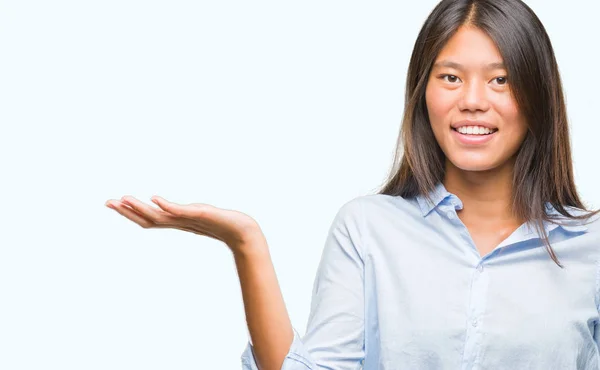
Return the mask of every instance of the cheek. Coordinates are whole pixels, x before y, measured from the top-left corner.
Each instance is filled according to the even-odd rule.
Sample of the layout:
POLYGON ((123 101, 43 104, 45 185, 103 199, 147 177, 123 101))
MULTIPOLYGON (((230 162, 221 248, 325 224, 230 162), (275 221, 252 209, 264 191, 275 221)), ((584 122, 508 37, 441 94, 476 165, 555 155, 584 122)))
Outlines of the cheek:
POLYGON ((444 124, 444 120, 455 104, 455 101, 438 89, 428 87, 426 94, 427 109, 430 121, 434 129, 438 126, 444 124))
POLYGON ((523 138, 527 131, 527 126, 525 120, 520 111, 515 101, 511 99, 507 98, 508 99, 499 100, 496 105, 495 108, 505 125, 505 130, 510 131, 511 135, 515 135, 523 138))
POLYGON ((497 100, 495 106, 498 113, 508 122, 513 121, 518 119, 520 114, 518 107, 515 101, 508 95, 507 96, 497 100))

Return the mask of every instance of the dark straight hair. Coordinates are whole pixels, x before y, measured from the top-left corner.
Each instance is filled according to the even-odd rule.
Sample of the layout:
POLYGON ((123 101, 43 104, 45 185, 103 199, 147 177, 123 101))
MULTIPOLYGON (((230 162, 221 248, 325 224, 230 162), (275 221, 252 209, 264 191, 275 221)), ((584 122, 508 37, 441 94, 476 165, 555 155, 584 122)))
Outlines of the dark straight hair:
POLYGON ((442 0, 431 12, 421 28, 414 46, 408 69, 406 85, 404 114, 391 171, 378 194, 383 194, 408 198, 421 195, 431 200, 430 195, 436 184, 445 178, 445 156, 435 138, 429 122, 425 99, 425 91, 433 63, 443 47, 461 26, 475 27, 486 33, 495 43, 503 57, 512 94, 528 125, 528 132, 516 155, 513 179, 512 209, 516 217, 533 222, 551 257, 558 266, 562 267, 550 245, 543 221, 551 222, 557 218, 546 213, 546 201, 550 203, 562 215, 572 219, 587 219, 600 211, 591 212, 586 209, 579 198, 574 182, 567 115, 560 76, 552 45, 544 27, 533 11, 521 0, 442 0), (565 206, 570 206, 585 210, 587 214, 575 215, 568 212, 565 206))

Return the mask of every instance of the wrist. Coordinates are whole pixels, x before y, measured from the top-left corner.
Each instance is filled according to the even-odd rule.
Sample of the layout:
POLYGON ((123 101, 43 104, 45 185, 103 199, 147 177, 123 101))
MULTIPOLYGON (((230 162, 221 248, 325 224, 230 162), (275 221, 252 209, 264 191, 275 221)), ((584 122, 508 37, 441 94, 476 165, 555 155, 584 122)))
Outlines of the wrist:
POLYGON ((229 246, 236 259, 246 259, 256 257, 263 257, 268 254, 268 246, 264 235, 261 230, 256 230, 245 233, 239 241, 229 246))

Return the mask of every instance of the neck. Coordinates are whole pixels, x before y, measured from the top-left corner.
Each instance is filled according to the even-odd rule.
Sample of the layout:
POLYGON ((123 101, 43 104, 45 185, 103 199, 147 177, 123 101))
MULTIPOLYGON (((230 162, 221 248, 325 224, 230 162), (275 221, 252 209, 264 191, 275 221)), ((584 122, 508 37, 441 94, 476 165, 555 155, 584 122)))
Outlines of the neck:
POLYGON ((503 165, 490 170, 480 171, 467 171, 454 166, 450 161, 446 159, 446 170, 443 183, 448 191, 458 196, 463 203, 463 209, 460 213, 462 217, 479 222, 494 224, 520 222, 514 218, 512 210, 512 177, 514 166, 514 157, 503 165))

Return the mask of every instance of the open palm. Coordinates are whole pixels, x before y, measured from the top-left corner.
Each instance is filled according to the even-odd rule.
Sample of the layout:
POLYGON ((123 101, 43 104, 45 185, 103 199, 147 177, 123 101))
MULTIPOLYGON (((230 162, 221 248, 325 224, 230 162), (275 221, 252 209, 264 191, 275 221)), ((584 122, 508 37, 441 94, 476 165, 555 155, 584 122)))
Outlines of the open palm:
POLYGON ((196 203, 184 205, 170 202, 159 196, 153 196, 151 199, 159 208, 145 203, 131 196, 124 196, 119 200, 111 199, 104 204, 144 228, 172 228, 210 237, 221 241, 228 245, 234 252, 250 238, 260 232, 260 228, 257 222, 247 214, 233 210, 222 209, 208 204, 196 203))

